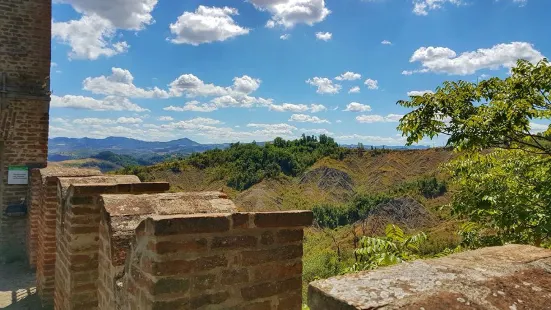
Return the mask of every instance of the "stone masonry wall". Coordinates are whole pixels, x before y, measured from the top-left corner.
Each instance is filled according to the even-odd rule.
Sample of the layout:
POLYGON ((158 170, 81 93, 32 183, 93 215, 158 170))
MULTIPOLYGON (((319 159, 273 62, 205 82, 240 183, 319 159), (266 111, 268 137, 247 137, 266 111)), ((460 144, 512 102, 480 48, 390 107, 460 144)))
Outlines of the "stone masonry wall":
POLYGON ((285 310, 302 309, 301 288, 303 241, 303 228, 312 224, 312 213, 308 211, 291 212, 216 214, 202 215, 198 214, 176 217, 154 216, 141 223, 136 230, 136 236, 132 246, 131 253, 126 262, 124 280, 116 284, 123 287, 116 298, 122 301, 124 309, 274 309, 285 310))
MULTIPOLYGON (((63 207, 58 214, 57 235, 58 246, 57 251, 55 285, 55 309, 65 310, 76 309, 97 309, 98 254, 99 250, 100 214, 101 209, 98 203, 99 195, 104 193, 117 194, 137 194, 163 192, 169 189, 169 183, 120 183, 118 184, 78 184, 70 186, 67 192, 63 207)), ((59 183, 64 183, 65 179, 61 179, 59 183)))
POLYGON ((24 250, 26 223, 26 217, 9 217, 3 214, 8 205, 19 203, 27 197, 28 185, 12 185, 7 183, 9 166, 45 167, 47 159, 48 126, 50 93, 49 92, 51 20, 51 0, 2 0, 0 4, 0 179, 0 245, 11 251, 24 250))

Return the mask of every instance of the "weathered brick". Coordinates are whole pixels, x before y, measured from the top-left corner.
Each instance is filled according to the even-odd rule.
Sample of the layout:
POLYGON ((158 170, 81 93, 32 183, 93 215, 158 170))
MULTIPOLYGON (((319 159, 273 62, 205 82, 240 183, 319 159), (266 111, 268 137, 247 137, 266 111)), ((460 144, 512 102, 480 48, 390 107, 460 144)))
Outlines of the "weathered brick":
POLYGON ((161 279, 157 281, 154 285, 153 293, 156 295, 174 293, 184 293, 188 291, 190 286, 190 279, 173 279, 167 278, 169 279, 161 279))
POLYGON ((299 229, 291 230, 284 229, 279 231, 278 230, 277 237, 278 243, 289 243, 293 242, 302 241, 303 239, 303 229, 299 229))
POLYGON ((211 247, 214 249, 221 248, 240 248, 255 247, 257 242, 257 238, 253 236, 224 236, 222 237, 217 237, 213 238, 211 247))
POLYGON ((163 219, 155 221, 154 224, 155 235, 158 236, 180 234, 207 233, 211 233, 228 231, 230 227, 230 219, 224 215, 201 215, 193 216, 188 216, 179 218, 163 219))
POLYGON ((185 252, 187 253, 192 252, 198 252, 206 250, 208 244, 205 238, 196 239, 187 241, 176 242, 170 241, 162 241, 155 243, 150 243, 149 248, 157 253, 161 255, 170 253, 185 252))
POLYGON ((247 287, 241 288, 241 293, 242 297, 246 300, 250 300, 264 298, 284 293, 296 291, 300 291, 302 283, 301 277, 298 277, 277 282, 273 281, 247 287))
POLYGON ((290 262, 276 262, 253 267, 252 272, 255 281, 269 281, 273 279, 285 279, 300 276, 302 273, 302 261, 298 261, 290 262))
POLYGON ((203 274, 205 275, 200 275, 194 276, 190 278, 190 282, 192 283, 192 288, 191 286, 192 293, 196 292, 200 292, 206 290, 214 288, 214 287, 216 283, 216 275, 212 274, 203 274))
POLYGON ((241 254, 241 264, 245 266, 255 265, 269 262, 287 260, 294 259, 302 257, 303 252, 302 245, 288 245, 273 249, 262 250, 252 251, 243 251, 241 254))
POLYGON ((286 294, 280 297, 279 297, 277 310, 300 310, 302 306, 302 297, 299 291, 296 293, 286 294))
POLYGON ((272 231, 265 231, 267 232, 263 232, 261 236, 261 244, 264 245, 270 245, 274 243, 274 235, 272 231))
POLYGON ((241 268, 239 269, 235 269, 223 270, 221 273, 221 284, 225 285, 229 285, 248 282, 249 280, 249 273, 247 268, 241 268))
POLYGON ((224 291, 223 292, 219 292, 210 294, 205 294, 205 293, 199 296, 190 299, 190 303, 191 309, 195 309, 208 305, 214 305, 219 304, 228 299, 230 295, 228 292, 224 291))
POLYGON ((247 228, 249 224, 249 214, 247 213, 234 213, 236 214, 232 214, 233 229, 234 228, 247 228))

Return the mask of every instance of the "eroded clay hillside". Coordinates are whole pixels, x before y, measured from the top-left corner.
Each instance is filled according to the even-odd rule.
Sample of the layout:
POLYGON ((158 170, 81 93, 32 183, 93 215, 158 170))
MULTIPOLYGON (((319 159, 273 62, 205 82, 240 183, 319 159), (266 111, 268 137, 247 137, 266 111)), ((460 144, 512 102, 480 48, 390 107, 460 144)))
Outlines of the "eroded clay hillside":
POLYGON ((442 164, 447 162, 454 156, 453 152, 443 149, 429 149, 425 150, 398 150, 383 152, 366 151, 362 153, 351 152, 341 160, 326 157, 318 161, 304 173, 297 177, 289 177, 283 176, 272 178, 267 178, 243 191, 237 191, 227 186, 225 178, 215 175, 213 169, 200 169, 190 166, 160 169, 157 165, 141 172, 141 177, 151 181, 167 181, 171 183, 173 191, 223 190, 233 198, 240 209, 247 211, 301 209, 310 209, 317 205, 324 203, 344 203, 348 201, 356 194, 387 192, 407 182, 413 182, 424 177, 433 176, 443 178, 439 168, 442 164))

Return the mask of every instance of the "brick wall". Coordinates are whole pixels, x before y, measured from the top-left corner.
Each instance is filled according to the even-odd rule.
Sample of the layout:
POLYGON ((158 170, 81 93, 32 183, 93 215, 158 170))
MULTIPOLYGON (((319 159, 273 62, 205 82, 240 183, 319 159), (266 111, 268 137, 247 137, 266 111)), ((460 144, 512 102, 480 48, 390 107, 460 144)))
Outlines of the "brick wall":
MULTIPOLYGON (((44 305, 53 304, 54 277, 55 273, 56 239, 56 213, 60 206, 61 199, 58 195, 58 178, 65 176, 79 176, 80 179, 86 179, 86 176, 98 175, 102 173, 97 170, 54 167, 32 170, 30 175, 35 178, 40 177, 41 183, 41 188, 31 187, 31 191, 37 189, 38 194, 27 194, 32 197, 31 200, 38 200, 37 209, 33 211, 33 206, 31 203, 31 224, 34 222, 39 224, 34 226, 37 231, 34 234, 32 230, 28 232, 29 236, 37 235, 36 242, 37 246, 35 251, 36 259, 37 292, 42 298, 44 305), (38 195, 38 199, 34 196, 38 195)), ((33 257, 33 252, 29 252, 29 257, 33 257)), ((32 242, 32 237, 28 237, 26 238, 32 242)), ((33 228, 32 224, 29 228, 33 228)))
POLYGON ((28 185, 8 185, 7 179, 9 166, 45 167, 47 158, 48 120, 50 99, 49 90, 51 19, 51 0, 3 0, 0 4, 0 179, 0 245, 13 251, 24 248, 26 224, 26 217, 6 217, 3 212, 8 205, 18 203, 27 196, 28 185))
POLYGON ((26 232, 26 248, 29 265, 33 268, 36 266, 36 251, 38 244, 38 233, 40 210, 40 206, 43 186, 42 185, 42 178, 40 173, 40 169, 32 169, 30 172, 30 186, 27 200, 29 204, 26 232))
MULTIPOLYGON (((118 184, 74 184, 69 187, 61 210, 58 214, 57 231, 57 254, 55 276, 55 309, 65 310, 76 309, 97 309, 97 293, 99 238, 100 210, 98 202, 98 195, 107 193, 116 194, 137 194, 161 192, 169 189, 169 183, 120 183, 118 184)), ((67 183, 65 179, 61 178, 60 184, 67 183)))
POLYGON ((308 211, 296 212, 216 214, 204 215, 197 214, 175 217, 154 216, 142 222, 136 230, 136 237, 126 261, 124 279, 118 283, 107 283, 111 287, 124 286, 117 294, 126 309, 301 309, 302 252, 303 228, 312 223, 312 213, 308 211))

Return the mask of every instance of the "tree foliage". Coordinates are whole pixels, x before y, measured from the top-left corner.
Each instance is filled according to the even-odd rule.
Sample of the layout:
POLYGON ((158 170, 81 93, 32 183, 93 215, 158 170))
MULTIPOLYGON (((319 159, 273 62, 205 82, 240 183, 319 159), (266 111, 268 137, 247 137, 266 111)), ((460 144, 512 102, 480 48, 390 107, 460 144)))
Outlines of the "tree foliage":
POLYGON ((401 228, 395 225, 389 224, 385 230, 385 237, 369 237, 365 236, 360 239, 358 248, 354 252, 356 256, 356 262, 348 271, 350 272, 373 269, 380 266, 390 265, 417 258, 419 257, 420 247, 427 239, 426 234, 422 232, 414 235, 406 235, 401 228))
POLYGON ((314 222, 320 227, 333 229, 342 226, 348 225, 367 218, 371 209, 380 204, 388 202, 391 198, 382 194, 378 194, 374 195, 358 195, 349 203, 343 206, 329 205, 327 204, 316 206, 312 209, 314 216, 314 222))
POLYGON ((424 138, 443 134, 448 136, 447 145, 466 152, 458 159, 447 166, 457 190, 453 197, 452 211, 472 222, 461 231, 470 245, 498 244, 510 242, 532 243, 538 245, 549 241, 551 230, 551 127, 539 134, 533 132, 531 126, 533 120, 549 119, 551 115, 551 66, 545 59, 535 64, 520 59, 509 77, 503 79, 493 78, 476 84, 464 81, 446 82, 432 94, 412 97, 410 101, 398 101, 400 105, 414 109, 400 121, 399 128, 407 138, 408 145, 417 142, 424 138))

